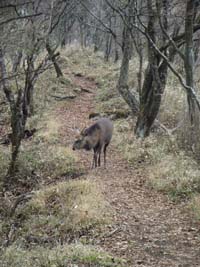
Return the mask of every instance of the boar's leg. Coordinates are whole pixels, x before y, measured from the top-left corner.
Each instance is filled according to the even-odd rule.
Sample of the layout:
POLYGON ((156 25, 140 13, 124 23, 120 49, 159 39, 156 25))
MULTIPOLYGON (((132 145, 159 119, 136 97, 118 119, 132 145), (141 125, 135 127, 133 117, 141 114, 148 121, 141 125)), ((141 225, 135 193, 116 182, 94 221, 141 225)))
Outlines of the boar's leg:
POLYGON ((103 151, 104 153, 104 167, 106 167, 106 151, 108 144, 105 144, 104 147, 103 151))
POLYGON ((94 151, 93 159, 92 168, 96 168, 97 166, 97 158, 98 150, 95 146, 94 151))
POLYGON ((99 147, 98 152, 99 157, 98 158, 98 166, 102 165, 101 164, 101 147, 99 147))

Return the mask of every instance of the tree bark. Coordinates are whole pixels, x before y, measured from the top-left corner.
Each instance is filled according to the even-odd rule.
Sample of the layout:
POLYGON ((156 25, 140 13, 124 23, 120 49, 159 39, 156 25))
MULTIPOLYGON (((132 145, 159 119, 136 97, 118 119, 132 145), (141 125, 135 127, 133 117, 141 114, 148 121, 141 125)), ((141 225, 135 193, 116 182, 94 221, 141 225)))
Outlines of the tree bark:
POLYGON ((25 115, 26 116, 32 116, 34 112, 34 101, 33 97, 34 89, 34 61, 33 56, 27 56, 27 60, 26 58, 27 64, 26 75, 24 92, 23 103, 23 112, 25 115))
POLYGON ((7 179, 9 180, 5 182, 8 183, 9 183, 9 181, 14 175, 16 171, 16 167, 17 157, 19 152, 20 144, 21 146, 21 141, 24 135, 24 131, 27 117, 22 114, 23 97, 22 92, 20 89, 18 92, 18 95, 14 108, 12 108, 11 113, 11 118, 12 136, 11 140, 12 144, 12 153, 11 160, 7 174, 7 179))
POLYGON ((106 62, 108 62, 110 57, 112 45, 112 35, 108 34, 107 34, 106 38, 105 51, 104 58, 106 62))
POLYGON ((94 53, 96 53, 99 49, 99 45, 100 40, 99 36, 100 38, 99 34, 100 36, 98 28, 96 26, 93 38, 94 48, 94 53))
POLYGON ((136 115, 138 112, 139 108, 139 104, 135 96, 130 90, 128 85, 129 69, 129 62, 131 57, 132 47, 131 41, 132 43, 131 35, 129 27, 129 23, 131 18, 131 9, 129 9, 128 14, 129 12, 128 21, 124 24, 123 37, 123 46, 122 44, 123 50, 123 54, 122 61, 120 69, 120 74, 117 86, 117 88, 120 94, 126 102, 130 108, 133 114, 136 115))
MULTIPOLYGON (((164 60, 162 61, 156 52, 149 41, 148 48, 148 65, 146 69, 144 81, 142 88, 139 114, 137 120, 135 129, 135 133, 137 137, 143 138, 147 137, 150 133, 151 128, 158 114, 161 102, 162 96, 166 85, 167 77, 167 72, 168 68, 167 64, 164 60)), ((157 18, 153 9, 153 4, 151 0, 148 0, 148 10, 149 14, 147 31, 153 42, 156 43, 155 24, 157 18)), ((167 28, 167 9, 164 14, 165 14, 163 19, 166 30, 167 28)), ((165 2, 165 0, 162 1, 165 2)))
POLYGON ((46 43, 46 49, 53 64, 56 72, 57 78, 62 77, 63 75, 62 71, 60 67, 57 62, 56 57, 53 50, 52 49, 48 41, 46 43))
MULTIPOLYGON (((111 53, 112 46, 113 36, 109 33, 107 33, 106 36, 105 50, 104 54, 104 58, 106 62, 108 61, 111 53)), ((112 19, 113 18, 109 17, 109 28, 112 29, 112 19)))
MULTIPOLYGON (((195 5, 193 0, 188 0, 186 6, 186 10, 185 29, 185 62, 186 83, 190 87, 194 88, 194 59, 193 40, 193 31, 194 11, 195 11, 194 7, 195 5)), ((189 110, 189 114, 191 125, 195 124, 194 123, 194 119, 196 107, 195 101, 192 96, 188 91, 187 96, 188 106, 189 110)))
POLYGON ((6 185, 10 182, 11 178, 13 178, 16 171, 16 162, 19 151, 20 144, 24 134, 24 130, 26 122, 27 116, 23 112, 23 100, 24 94, 23 94, 21 89, 20 88, 17 93, 17 97, 16 101, 14 95, 12 92, 9 87, 8 81, 7 78, 6 66, 5 64, 4 57, 2 49, 0 49, 0 67, 1 81, 1 85, 8 101, 10 106, 11 116, 11 121, 12 135, 11 139, 12 147, 12 153, 11 160, 6 177, 5 178, 4 184, 6 185))
POLYGON ((22 59, 22 51, 17 51, 15 56, 13 60, 13 63, 12 72, 15 73, 17 72, 18 68, 20 65, 20 63, 22 59))

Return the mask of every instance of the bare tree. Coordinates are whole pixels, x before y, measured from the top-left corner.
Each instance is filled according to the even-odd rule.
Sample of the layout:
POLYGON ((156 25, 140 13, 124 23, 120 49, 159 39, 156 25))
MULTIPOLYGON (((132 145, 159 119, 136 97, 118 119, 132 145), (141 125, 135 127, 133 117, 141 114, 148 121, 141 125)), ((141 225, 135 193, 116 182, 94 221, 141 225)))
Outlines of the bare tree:
POLYGON ((40 52, 45 48, 46 40, 50 33, 53 33, 52 25, 52 19, 53 10, 52 8, 50 14, 45 2, 39 1, 37 2, 31 2, 31 6, 27 5, 20 5, 18 12, 20 11, 27 15, 25 23, 21 27, 17 28, 15 34, 13 34, 12 30, 15 26, 16 20, 12 19, 13 13, 5 7, 6 12, 5 21, 9 21, 2 26, 1 30, 8 37, 0 40, 0 64, 1 86, 9 103, 11 115, 11 121, 12 135, 11 139, 12 147, 12 156, 7 175, 5 180, 5 184, 10 182, 16 171, 16 163, 22 139, 24 137, 24 133, 28 116, 33 113, 33 100, 34 86, 40 74, 50 67, 50 61, 53 61, 56 55, 48 54, 43 57, 40 57, 40 52), (23 68, 20 64, 20 60, 14 60, 12 70, 10 71, 9 67, 6 63, 9 57, 15 35, 20 41, 21 52, 23 56, 23 68), (35 20, 37 12, 45 14, 41 19, 35 20))

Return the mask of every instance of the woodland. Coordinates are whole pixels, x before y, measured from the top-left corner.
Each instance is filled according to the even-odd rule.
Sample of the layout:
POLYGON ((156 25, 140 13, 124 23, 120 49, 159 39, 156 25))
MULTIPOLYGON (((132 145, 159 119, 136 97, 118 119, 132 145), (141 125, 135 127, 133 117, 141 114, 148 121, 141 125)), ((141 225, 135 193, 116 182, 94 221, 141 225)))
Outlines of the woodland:
POLYGON ((0 0, 0 266, 5 267, 175 267, 200 266, 200 78, 200 0, 0 0), (86 129, 104 116, 114 124, 113 136, 107 150, 107 165, 94 166, 95 151, 87 149, 74 150, 75 142, 86 129))

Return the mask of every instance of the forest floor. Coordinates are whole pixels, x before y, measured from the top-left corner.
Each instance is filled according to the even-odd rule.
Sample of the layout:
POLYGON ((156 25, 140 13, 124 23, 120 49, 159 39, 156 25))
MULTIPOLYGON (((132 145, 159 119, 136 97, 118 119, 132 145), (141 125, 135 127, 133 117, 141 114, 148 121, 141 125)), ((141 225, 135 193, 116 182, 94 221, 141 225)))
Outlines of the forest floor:
MULTIPOLYGON (((185 203, 176 203, 172 201, 165 195, 147 187, 145 182, 148 178, 145 172, 145 167, 137 163, 130 165, 123 157, 122 153, 120 153, 114 143, 111 143, 107 155, 107 168, 100 167, 96 169, 91 170, 92 153, 83 151, 73 152, 78 155, 80 167, 84 169, 87 174, 80 178, 91 179, 103 184, 103 192, 106 199, 114 211, 112 226, 108 226, 107 235, 100 235, 96 237, 95 243, 114 255, 127 259, 130 266, 184 267, 200 266, 200 240, 199 225, 193 221, 185 208, 185 203)), ((95 97, 97 86, 93 80, 83 76, 79 77, 75 75, 73 79, 73 83, 81 88, 85 88, 89 89, 89 93, 83 91, 78 97, 71 101, 67 107, 58 107, 55 112, 58 119, 62 124, 62 142, 71 146, 74 140, 74 128, 77 127, 81 128, 92 123, 88 118, 88 114, 95 111, 96 102, 95 97)))

